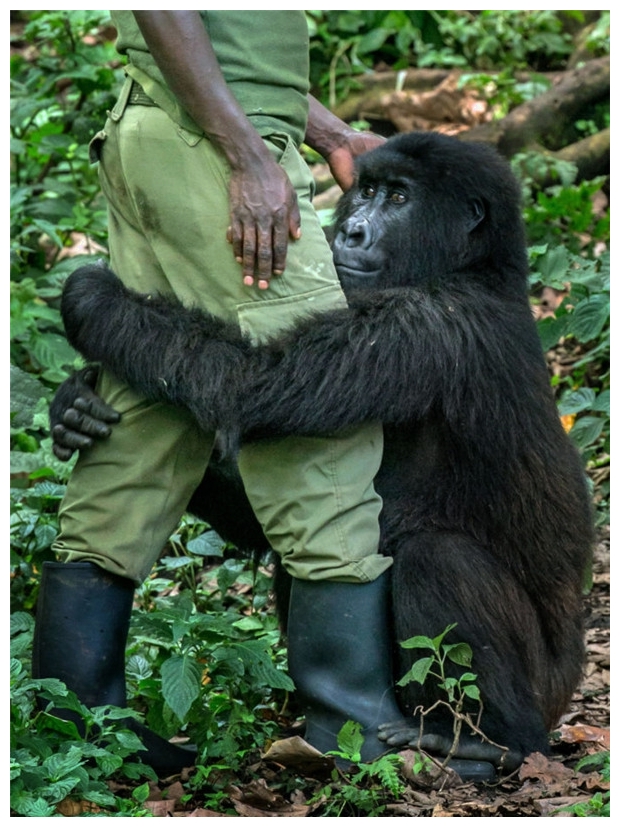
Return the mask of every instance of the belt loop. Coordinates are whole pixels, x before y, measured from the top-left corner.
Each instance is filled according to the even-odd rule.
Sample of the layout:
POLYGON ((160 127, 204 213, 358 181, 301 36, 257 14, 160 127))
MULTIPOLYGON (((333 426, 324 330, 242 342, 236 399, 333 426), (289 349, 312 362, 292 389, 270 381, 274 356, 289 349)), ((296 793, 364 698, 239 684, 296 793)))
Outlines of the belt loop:
POLYGON ((125 81, 123 85, 118 99, 114 107, 108 114, 111 120, 115 121, 119 121, 122 117, 128 102, 131 91, 133 80, 128 76, 126 76, 125 81))

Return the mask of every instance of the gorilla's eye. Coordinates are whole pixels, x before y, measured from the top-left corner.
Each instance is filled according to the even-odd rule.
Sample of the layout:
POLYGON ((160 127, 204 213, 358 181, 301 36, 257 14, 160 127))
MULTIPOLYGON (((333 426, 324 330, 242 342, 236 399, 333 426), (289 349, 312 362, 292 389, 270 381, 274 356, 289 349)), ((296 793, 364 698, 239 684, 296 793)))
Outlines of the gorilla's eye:
POLYGON ((365 198, 374 198, 376 194, 376 188, 371 185, 362 186, 360 191, 362 196, 365 198))
POLYGON ((390 201, 397 204, 402 204, 407 201, 407 197, 403 192, 399 191, 394 191, 390 193, 389 198, 390 201))

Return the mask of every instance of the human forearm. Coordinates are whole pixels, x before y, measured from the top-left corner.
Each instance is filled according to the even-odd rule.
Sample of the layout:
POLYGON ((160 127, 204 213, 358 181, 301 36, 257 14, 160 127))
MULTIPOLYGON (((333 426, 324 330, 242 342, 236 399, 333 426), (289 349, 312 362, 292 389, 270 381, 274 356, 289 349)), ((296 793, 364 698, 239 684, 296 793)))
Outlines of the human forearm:
POLYGON ((384 138, 369 132, 360 132, 353 129, 320 103, 315 97, 309 95, 309 115, 305 139, 307 144, 321 154, 328 163, 334 177, 343 190, 347 190, 353 184, 354 174, 354 158, 384 142, 384 138))
MULTIPOLYGON (((227 85, 200 14, 195 11, 133 11, 134 15, 149 49, 170 88, 181 104, 210 139, 222 150, 228 161, 231 171, 229 186, 230 206, 230 224, 227 235, 237 261, 241 264, 244 283, 251 285, 257 281, 259 288, 268 288, 271 276, 282 273, 285 267, 288 240, 300 235, 300 220, 296 194, 283 170, 276 162, 227 85)), ((255 92, 260 97, 260 85, 255 92)))
POLYGON ((171 90, 197 124, 223 151, 233 169, 249 164, 248 159, 254 157, 268 163, 270 159, 264 144, 227 86, 210 40, 197 11, 133 11, 134 16, 149 49, 171 90))

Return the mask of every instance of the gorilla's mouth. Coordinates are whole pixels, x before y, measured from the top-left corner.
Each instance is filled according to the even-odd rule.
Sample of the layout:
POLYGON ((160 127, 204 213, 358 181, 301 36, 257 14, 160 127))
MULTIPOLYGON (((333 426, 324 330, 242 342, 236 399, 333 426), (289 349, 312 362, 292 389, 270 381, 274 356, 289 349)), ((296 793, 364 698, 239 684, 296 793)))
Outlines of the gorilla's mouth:
POLYGON ((335 262, 337 273, 340 281, 343 286, 358 287, 365 287, 374 286, 378 281, 381 274, 381 270, 372 270, 356 268, 335 262))

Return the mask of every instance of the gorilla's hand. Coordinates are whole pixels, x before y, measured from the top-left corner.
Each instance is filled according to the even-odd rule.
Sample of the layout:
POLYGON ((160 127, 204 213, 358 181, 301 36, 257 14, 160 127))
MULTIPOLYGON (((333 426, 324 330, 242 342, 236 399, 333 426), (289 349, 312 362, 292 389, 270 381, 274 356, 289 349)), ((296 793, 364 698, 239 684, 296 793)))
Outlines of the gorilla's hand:
POLYGON ((104 439, 110 436, 111 430, 110 426, 120 421, 120 414, 102 400, 94 391, 98 375, 98 367, 88 366, 70 377, 59 387, 50 405, 49 413, 51 434, 53 441, 53 452, 61 461, 68 461, 76 450, 87 448, 93 444, 93 439, 104 439))

